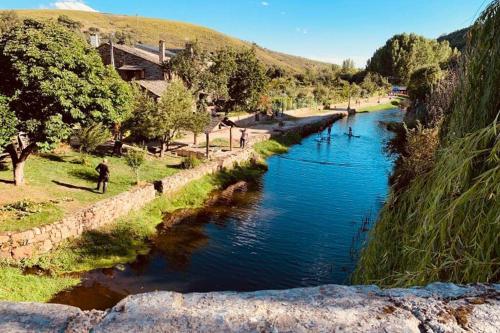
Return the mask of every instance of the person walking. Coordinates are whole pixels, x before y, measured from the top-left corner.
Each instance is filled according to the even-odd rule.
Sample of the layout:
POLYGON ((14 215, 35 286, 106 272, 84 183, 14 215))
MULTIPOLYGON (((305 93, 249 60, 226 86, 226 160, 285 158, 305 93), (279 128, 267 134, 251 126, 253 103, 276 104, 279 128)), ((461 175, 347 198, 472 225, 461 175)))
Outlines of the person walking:
POLYGON ((247 129, 242 129, 241 131, 242 133, 240 139, 240 148, 245 148, 245 146, 248 140, 248 136, 247 129))
POLYGON ((99 174, 98 182, 96 190, 99 191, 102 183, 103 185, 102 193, 104 194, 106 192, 110 174, 108 163, 107 159, 104 159, 95 169, 99 174))

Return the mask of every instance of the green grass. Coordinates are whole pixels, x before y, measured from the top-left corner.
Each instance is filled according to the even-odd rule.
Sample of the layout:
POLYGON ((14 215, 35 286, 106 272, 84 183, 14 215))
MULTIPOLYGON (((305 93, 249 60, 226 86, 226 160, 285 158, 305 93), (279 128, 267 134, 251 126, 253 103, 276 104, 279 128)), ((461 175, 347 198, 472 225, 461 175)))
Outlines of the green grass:
POLYGON ((23 301, 42 302, 47 302, 58 292, 64 289, 77 285, 80 281, 78 278, 66 277, 45 276, 33 275, 25 275, 20 268, 0 265, 0 300, 7 301, 14 301, 19 302, 23 301))
MULTIPOLYGON (((17 10, 18 16, 42 19, 50 19, 55 20, 60 15, 66 15, 83 24, 83 30, 87 30, 91 27, 98 27, 102 33, 121 31, 136 31, 138 40, 145 44, 157 45, 159 38, 165 40, 167 48, 177 48, 184 47, 187 40, 196 41, 204 48, 210 51, 226 47, 231 47, 239 49, 252 47, 252 43, 237 39, 208 28, 192 24, 176 21, 142 17, 64 10, 17 10)), ((326 63, 276 52, 257 46, 256 52, 259 59, 269 66, 277 65, 293 73, 305 72, 306 68, 327 68, 332 65, 326 63)))
POLYGON ((260 155, 265 158, 277 154, 281 154, 286 153, 291 145, 299 143, 302 139, 299 133, 290 132, 281 136, 268 140, 257 143, 253 146, 254 150, 260 155))
POLYGON ((388 110, 398 108, 399 102, 402 98, 396 98, 391 101, 391 102, 374 105, 370 106, 362 107, 361 108, 356 110, 357 113, 371 112, 376 111, 388 110), (397 102, 397 104, 395 103, 393 102, 397 102))
MULTIPOLYGON (((69 152, 62 155, 53 154, 29 157, 25 167, 26 186, 18 187, 8 183, 0 182, 0 206, 27 199, 40 203, 45 203, 40 211, 19 219, 11 214, 3 212, 2 218, 0 222, 0 232, 24 230, 33 227, 52 223, 58 220, 66 213, 73 211, 91 203, 116 195, 135 186, 135 177, 133 171, 127 166, 124 158, 112 157, 107 157, 111 172, 110 182, 106 194, 97 193, 93 190, 96 186, 97 174, 94 168, 102 159, 101 157, 91 156, 89 166, 78 164, 80 154, 69 152)), ((180 163, 179 159, 164 159, 148 158, 147 164, 141 168, 140 176, 142 180, 148 182, 160 179, 175 173, 177 169, 171 166, 180 163)), ((7 181, 12 179, 12 170, 1 170, 0 179, 7 181)))
POLYGON ((120 263, 133 262, 139 254, 146 254, 149 250, 148 240, 157 233, 156 226, 162 223, 164 215, 180 209, 199 208, 203 206, 210 193, 238 180, 253 180, 265 170, 261 163, 239 166, 230 171, 223 172, 213 175, 209 175, 191 182, 174 195, 159 197, 142 209, 132 213, 101 229, 86 232, 80 238, 68 240, 59 246, 57 250, 23 261, 19 267, 5 266, 0 266, 0 300, 23 301, 47 301, 54 295, 63 290, 79 283, 79 277, 67 278, 68 274, 87 271, 99 268, 111 267, 120 263), (50 276, 23 275, 20 267, 34 267, 38 267, 50 273, 50 276))

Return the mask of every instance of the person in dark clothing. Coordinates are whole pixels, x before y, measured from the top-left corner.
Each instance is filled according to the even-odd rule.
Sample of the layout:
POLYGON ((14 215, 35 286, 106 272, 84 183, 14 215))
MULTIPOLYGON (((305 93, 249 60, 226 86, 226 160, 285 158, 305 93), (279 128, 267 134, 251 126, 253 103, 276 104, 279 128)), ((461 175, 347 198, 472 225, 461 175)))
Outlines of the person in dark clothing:
POLYGON ((349 133, 348 134, 350 137, 353 136, 352 129, 352 127, 349 127, 349 133))
POLYGON ((105 158, 95 169, 99 174, 98 182, 96 190, 99 191, 102 183, 103 185, 102 193, 105 193, 106 191, 109 180, 110 173, 109 168, 107 164, 107 160, 105 158))
POLYGON ((240 148, 244 148, 248 139, 248 134, 246 129, 241 130, 242 133, 240 139, 240 148))
POLYGON ((328 137, 329 136, 331 135, 332 128, 332 124, 329 124, 327 128, 328 137))

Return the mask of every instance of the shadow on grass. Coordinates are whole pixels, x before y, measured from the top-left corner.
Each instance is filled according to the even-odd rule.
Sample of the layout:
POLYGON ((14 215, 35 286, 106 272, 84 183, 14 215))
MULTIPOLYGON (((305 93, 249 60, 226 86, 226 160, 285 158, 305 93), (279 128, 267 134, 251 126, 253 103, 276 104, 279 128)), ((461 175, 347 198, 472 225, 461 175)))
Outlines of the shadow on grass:
POLYGON ((63 157, 56 154, 52 154, 50 153, 48 154, 41 154, 40 157, 54 162, 66 162, 66 161, 63 157))
POLYGON ((98 176, 95 170, 91 169, 83 168, 77 168, 79 169, 74 169, 69 171, 68 174, 76 178, 77 178, 92 182, 97 182, 98 178, 98 176))
POLYGON ((12 180, 8 180, 0 179, 0 183, 10 184, 14 184, 15 182, 12 180))
POLYGON ((60 186, 67 187, 65 188, 75 189, 84 190, 95 193, 98 193, 95 189, 88 187, 74 185, 57 181, 56 180, 52 180, 52 182, 60 186))

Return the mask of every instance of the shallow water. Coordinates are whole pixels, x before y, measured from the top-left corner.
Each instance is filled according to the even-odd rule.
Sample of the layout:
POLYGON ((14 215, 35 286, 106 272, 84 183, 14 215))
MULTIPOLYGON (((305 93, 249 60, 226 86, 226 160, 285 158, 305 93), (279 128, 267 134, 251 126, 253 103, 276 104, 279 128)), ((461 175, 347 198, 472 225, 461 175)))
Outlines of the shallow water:
POLYGON ((108 269, 101 269, 86 273, 82 284, 55 297, 53 302, 74 305, 86 309, 110 307, 127 295, 157 290, 166 290, 184 292, 201 292, 227 290, 244 291, 312 286, 331 283, 348 284, 350 274, 355 267, 357 255, 368 230, 385 200, 388 189, 388 177, 394 160, 384 152, 384 146, 392 135, 378 122, 401 120, 403 114, 397 109, 361 114, 338 121, 333 125, 331 139, 319 141, 317 135, 308 136, 298 145, 292 147, 287 154, 268 158, 269 170, 261 179, 257 179, 248 192, 236 195, 230 204, 220 204, 210 208, 165 231, 160 231, 152 243, 152 251, 131 264, 108 269), (345 133, 350 125, 358 138, 349 138, 345 133))

